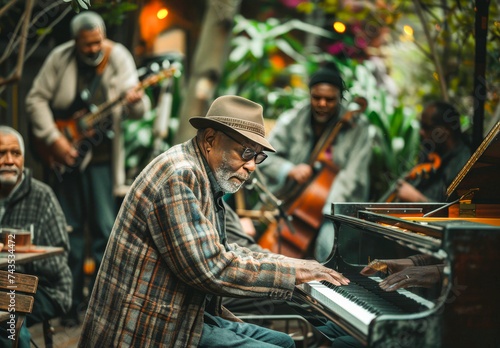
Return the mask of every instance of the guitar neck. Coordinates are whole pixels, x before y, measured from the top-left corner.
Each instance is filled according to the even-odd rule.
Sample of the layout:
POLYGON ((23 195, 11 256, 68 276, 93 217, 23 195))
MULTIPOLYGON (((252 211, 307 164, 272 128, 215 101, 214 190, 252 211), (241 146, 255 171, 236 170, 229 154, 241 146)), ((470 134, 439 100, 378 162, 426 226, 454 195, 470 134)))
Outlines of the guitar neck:
MULTIPOLYGON (((114 107, 120 104, 126 104, 126 94, 122 94, 102 104, 94 110, 91 111, 83 116, 82 117, 81 121, 84 122, 87 128, 92 127, 97 124, 105 118, 109 116, 114 107)), ((156 84, 165 79, 172 76, 175 69, 171 68, 163 71, 155 75, 150 76, 143 81, 136 85, 133 89, 137 91, 142 91, 151 86, 156 84)))
POLYGON ((97 124, 105 118, 109 116, 110 112, 113 108, 119 104, 122 104, 125 99, 125 96, 121 96, 112 99, 107 102, 102 104, 93 111, 86 114, 82 117, 82 120, 85 124, 87 128, 92 127, 97 124))

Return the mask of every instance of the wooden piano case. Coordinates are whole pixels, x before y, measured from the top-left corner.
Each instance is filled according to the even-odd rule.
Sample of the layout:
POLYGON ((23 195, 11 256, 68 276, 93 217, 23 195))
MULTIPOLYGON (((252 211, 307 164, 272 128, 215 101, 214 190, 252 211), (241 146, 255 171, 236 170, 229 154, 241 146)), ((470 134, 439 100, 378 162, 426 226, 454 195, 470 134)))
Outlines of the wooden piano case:
POLYGON ((345 320, 334 313, 322 312, 323 317, 333 321, 364 345, 375 347, 500 347, 500 278, 497 274, 500 260, 500 121, 490 132, 448 189, 448 203, 332 203, 332 214, 327 217, 334 223, 335 239, 330 258, 324 264, 346 274, 356 274, 373 259, 388 259, 403 258, 413 254, 427 254, 441 260, 444 265, 443 277, 439 287, 432 289, 412 288, 418 293, 423 294, 435 303, 435 307, 426 311, 404 315, 381 315, 370 322, 368 334, 361 333, 345 320))

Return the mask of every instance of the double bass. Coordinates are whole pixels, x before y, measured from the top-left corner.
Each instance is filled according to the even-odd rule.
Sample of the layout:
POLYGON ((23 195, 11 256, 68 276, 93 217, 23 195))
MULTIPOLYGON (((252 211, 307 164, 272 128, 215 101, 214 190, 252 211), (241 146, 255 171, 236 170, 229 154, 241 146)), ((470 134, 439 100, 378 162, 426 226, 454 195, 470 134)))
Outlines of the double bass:
POLYGON ((313 150, 308 164, 314 169, 314 173, 307 183, 299 185, 295 182, 291 182, 292 187, 286 185, 284 191, 288 194, 279 202, 283 205, 279 207, 281 211, 280 218, 270 224, 257 242, 260 246, 273 252, 296 258, 301 258, 309 256, 311 252, 311 245, 314 240, 323 220, 323 215, 322 211, 328 197, 330 189, 339 169, 328 155, 327 151, 334 141, 340 130, 348 124, 354 115, 361 113, 367 108, 366 99, 359 97, 355 101, 360 107, 346 112, 340 121, 331 123, 323 134, 313 150))

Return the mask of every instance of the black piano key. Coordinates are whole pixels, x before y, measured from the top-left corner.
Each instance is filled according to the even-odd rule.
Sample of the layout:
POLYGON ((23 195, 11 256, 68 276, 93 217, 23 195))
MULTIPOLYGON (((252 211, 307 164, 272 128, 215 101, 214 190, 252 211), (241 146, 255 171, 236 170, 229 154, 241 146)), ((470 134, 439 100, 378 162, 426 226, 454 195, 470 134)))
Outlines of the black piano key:
POLYGON ((397 292, 387 292, 381 289, 377 281, 359 274, 345 274, 347 278, 351 281, 349 285, 337 286, 325 281, 322 281, 323 284, 369 311, 377 315, 386 314, 399 314, 419 312, 427 308, 416 301, 397 292))

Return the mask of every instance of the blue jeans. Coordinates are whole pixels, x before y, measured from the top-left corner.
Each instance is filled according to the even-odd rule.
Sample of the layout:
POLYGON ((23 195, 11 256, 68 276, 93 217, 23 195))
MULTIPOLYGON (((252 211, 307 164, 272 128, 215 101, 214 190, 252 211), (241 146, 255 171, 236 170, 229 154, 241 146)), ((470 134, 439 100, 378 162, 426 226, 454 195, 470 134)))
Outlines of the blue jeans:
POLYGON ((296 347, 293 339, 287 334, 262 327, 254 324, 234 322, 213 316, 205 312, 203 330, 200 342, 198 347, 236 347, 240 348, 261 347, 296 347))
POLYGON ((90 253, 96 262, 96 269, 91 278, 90 291, 91 293, 96 275, 103 257, 107 242, 113 226, 117 211, 115 198, 112 192, 112 173, 111 166, 107 164, 98 164, 90 163, 83 173, 75 168, 70 172, 63 174, 60 178, 53 174, 51 184, 64 213, 67 222, 74 230, 69 234, 70 248, 68 261, 73 277, 73 315, 77 310, 79 305, 83 302, 84 274, 83 268, 86 251, 86 240, 90 241, 90 253), (85 228, 88 220, 88 230, 85 228), (91 236, 86 236, 88 231, 91 236))
POLYGON ((332 321, 328 321, 324 326, 316 326, 317 329, 322 333, 329 339, 333 341, 332 348, 361 348, 365 347, 361 343, 351 336, 346 332, 339 326, 332 321))

